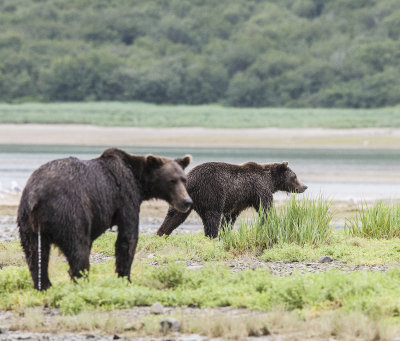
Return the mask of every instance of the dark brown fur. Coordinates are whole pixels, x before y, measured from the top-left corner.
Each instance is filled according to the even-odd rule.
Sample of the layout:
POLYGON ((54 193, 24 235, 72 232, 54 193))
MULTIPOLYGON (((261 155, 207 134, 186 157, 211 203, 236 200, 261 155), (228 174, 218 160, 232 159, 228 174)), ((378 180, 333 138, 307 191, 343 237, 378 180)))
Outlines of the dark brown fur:
MULTIPOLYGON (((238 216, 245 208, 252 207, 258 211, 260 205, 267 210, 273 202, 273 193, 278 191, 295 192, 302 193, 308 188, 301 183, 294 172, 288 167, 288 163, 257 164, 253 162, 249 162, 242 165, 237 165, 218 162, 200 164, 188 173, 187 190, 193 201, 193 209, 199 214, 202 219, 206 236, 213 238, 218 237, 218 229, 220 225, 233 224, 238 216)), ((171 234, 174 229, 184 222, 190 211, 183 213, 170 208, 164 221, 157 232, 158 235, 171 234)))
POLYGON ((152 156, 135 156, 118 149, 107 149, 100 157, 90 160, 79 160, 73 157, 51 161, 43 165, 31 175, 23 192, 18 212, 18 223, 21 241, 34 284, 38 290, 38 231, 41 231, 41 288, 46 289, 51 285, 48 275, 48 264, 51 243, 57 245, 66 256, 70 267, 69 273, 72 278, 81 276, 83 270, 89 270, 89 255, 93 241, 114 224, 118 226, 118 237, 115 245, 116 269, 117 275, 130 277, 130 271, 138 239, 139 208, 142 201, 154 198, 164 199, 181 212, 188 210, 192 202, 185 188, 186 176, 182 170, 190 163, 190 157, 171 159, 152 156))

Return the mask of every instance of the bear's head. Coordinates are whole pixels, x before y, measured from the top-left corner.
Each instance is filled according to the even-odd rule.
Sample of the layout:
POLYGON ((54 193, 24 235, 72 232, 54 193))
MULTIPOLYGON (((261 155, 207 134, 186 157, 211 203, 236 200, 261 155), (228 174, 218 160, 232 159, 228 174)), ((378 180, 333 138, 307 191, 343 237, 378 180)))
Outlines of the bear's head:
POLYGON ((191 156, 187 155, 182 158, 171 159, 151 155, 145 156, 145 167, 144 171, 146 179, 146 183, 149 197, 157 198, 165 200, 177 210, 181 212, 187 212, 193 203, 186 190, 186 184, 187 178, 184 169, 188 166, 191 161, 191 156))
POLYGON ((297 176, 288 166, 288 162, 283 162, 281 163, 277 163, 273 164, 273 168, 272 172, 273 180, 275 184, 275 191, 281 191, 299 193, 303 193, 308 187, 301 182, 297 176))

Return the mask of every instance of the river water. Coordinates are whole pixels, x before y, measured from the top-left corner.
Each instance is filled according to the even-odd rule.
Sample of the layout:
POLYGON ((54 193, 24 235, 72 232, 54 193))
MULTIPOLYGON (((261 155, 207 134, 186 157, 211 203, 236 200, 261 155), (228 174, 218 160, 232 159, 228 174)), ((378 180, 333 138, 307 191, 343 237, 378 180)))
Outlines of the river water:
MULTIPOLYGON (((331 199, 357 202, 361 200, 392 199, 400 199, 400 151, 396 150, 352 149, 305 149, 231 148, 175 147, 125 147, 126 151, 136 154, 146 154, 151 153, 171 157, 176 157, 191 154, 193 158, 193 162, 188 169, 206 161, 220 161, 240 164, 247 161, 252 161, 263 163, 282 161, 289 161, 289 165, 297 174, 301 180, 309 186, 307 192, 311 195, 323 194, 331 199)), ((104 147, 76 146, 0 145, 0 192, 17 191, 23 187, 31 173, 38 167, 49 160, 71 156, 75 156, 82 159, 89 159, 97 156, 105 149, 104 147)))

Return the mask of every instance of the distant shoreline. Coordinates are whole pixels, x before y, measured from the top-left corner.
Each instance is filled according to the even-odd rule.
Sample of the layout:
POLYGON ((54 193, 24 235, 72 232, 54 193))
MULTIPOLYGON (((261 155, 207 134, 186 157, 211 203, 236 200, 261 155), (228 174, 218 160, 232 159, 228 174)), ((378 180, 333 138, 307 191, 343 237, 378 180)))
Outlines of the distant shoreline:
POLYGON ((147 146, 238 147, 279 148, 343 148, 366 149, 395 149, 400 148, 400 129, 386 128, 329 129, 316 128, 294 129, 273 128, 231 129, 217 129, 189 127, 171 128, 105 127, 86 125, 49 124, 0 124, 0 144, 23 145, 70 145, 105 146, 147 146))

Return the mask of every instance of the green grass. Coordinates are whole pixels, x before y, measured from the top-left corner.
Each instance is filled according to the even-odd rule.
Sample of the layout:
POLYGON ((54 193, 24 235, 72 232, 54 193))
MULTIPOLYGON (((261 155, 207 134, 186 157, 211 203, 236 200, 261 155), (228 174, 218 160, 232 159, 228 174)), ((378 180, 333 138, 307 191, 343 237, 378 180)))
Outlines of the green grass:
POLYGON ((291 276, 281 277, 271 275, 267 269, 248 270, 240 272, 232 272, 226 267, 218 264, 208 265, 197 271, 189 270, 180 264, 171 264, 163 269, 135 264, 132 270, 132 284, 113 275, 113 263, 97 264, 93 266, 88 278, 79 280, 77 285, 68 280, 58 282, 46 292, 33 291, 27 268, 10 266, 0 271, 0 309, 20 310, 27 307, 44 306, 59 308, 66 314, 76 314, 82 311, 123 309, 137 306, 150 305, 158 301, 167 306, 218 307, 240 307, 268 311, 280 306, 286 310, 303 309, 326 309, 339 308, 344 311, 365 311, 370 316, 382 316, 395 317, 400 315, 400 285, 400 268, 391 268, 387 273, 373 272, 361 272, 345 273, 334 270, 325 273, 303 275, 296 273, 291 276))
MULTIPOLYGON (((400 239, 393 233, 389 239, 367 238, 352 235, 347 231, 335 231, 330 229, 329 201, 322 198, 296 200, 292 196, 286 206, 271 210, 265 219, 241 224, 238 231, 226 231, 220 240, 207 238, 202 234, 171 235, 167 237, 141 236, 132 268, 131 283, 116 276, 114 255, 115 233, 106 233, 95 241, 92 252, 111 258, 102 263, 92 263, 88 277, 72 283, 67 273, 68 265, 56 249, 51 250, 50 277, 54 286, 45 292, 35 291, 18 241, 0 243, 0 310, 10 310, 18 315, 10 329, 49 332, 78 332, 115 333, 134 336, 161 335, 159 321, 166 316, 145 316, 133 320, 117 310, 151 305, 156 302, 171 307, 215 308, 219 307, 246 308, 246 314, 252 314, 254 310, 263 315, 230 317, 223 313, 211 317, 207 311, 202 315, 190 316, 176 311, 174 316, 182 322, 182 332, 203 334, 208 336, 243 339, 248 336, 265 333, 300 332, 309 337, 356 337, 367 340, 390 339, 399 333, 400 299, 400 267, 391 266, 387 272, 357 271, 348 273, 336 270, 319 273, 302 273, 295 271, 292 275, 283 277, 272 275, 267 266, 252 270, 250 266, 254 261, 271 262, 294 262, 305 261, 316 262, 321 256, 330 255, 334 260, 353 266, 388 264, 394 265, 400 261, 400 239), (43 307, 57 308, 62 315, 50 318, 42 314, 43 307), (231 272, 231 263, 249 264, 248 270, 231 272), (204 266, 195 270, 186 267, 187 261, 200 263, 204 266)), ((384 210, 386 216, 392 212, 384 210)))
POLYGON ((347 220, 345 226, 351 235, 369 238, 388 239, 396 237, 400 238, 400 203, 395 203, 389 204, 382 202, 378 202, 374 206, 370 207, 364 204, 353 218, 347 220))
POLYGON ((332 219, 332 215, 328 212, 331 205, 330 202, 321 196, 316 198, 303 197, 297 199, 293 194, 288 201, 278 211, 274 206, 265 213, 260 207, 260 214, 255 221, 241 222, 237 230, 226 227, 221 233, 221 240, 226 250, 235 253, 249 253, 259 254, 277 244, 286 243, 293 243, 297 245, 303 246, 307 244, 317 246, 328 242, 331 234, 331 230, 330 226, 332 219))
POLYGON ((95 102, 93 103, 50 103, 0 104, 0 123, 44 123, 67 124, 88 124, 104 126, 166 127, 189 127, 193 126, 211 128, 259 128, 268 127, 291 128, 310 128, 314 127, 331 128, 391 127, 400 127, 400 108, 370 109, 306 109, 248 108, 243 109, 226 107, 215 105, 189 106, 158 105, 135 102, 95 102))
POLYGON ((329 243, 318 246, 308 245, 301 246, 294 243, 284 243, 278 244, 270 249, 264 250, 264 253, 259 257, 264 261, 302 262, 303 261, 318 262, 319 258, 323 256, 330 256, 336 261, 342 262, 351 266, 393 264, 400 262, 400 238, 393 238, 388 240, 376 239, 369 239, 349 236, 349 234, 343 231, 334 231, 332 235, 329 243))
MULTIPOLYGON (((135 258, 145 262, 156 262, 160 264, 164 264, 177 261, 191 260, 206 261, 218 261, 230 258, 230 256, 217 241, 207 238, 202 234, 189 234, 160 237, 156 235, 146 236, 141 236, 138 243, 135 258), (147 257, 151 254, 151 258, 147 257)), ((114 256, 114 246, 116 238, 116 234, 110 233, 106 233, 96 240, 93 245, 92 252, 97 252, 105 256, 114 256)))

